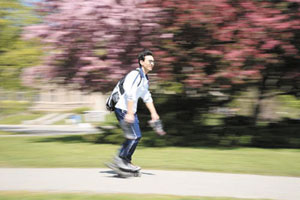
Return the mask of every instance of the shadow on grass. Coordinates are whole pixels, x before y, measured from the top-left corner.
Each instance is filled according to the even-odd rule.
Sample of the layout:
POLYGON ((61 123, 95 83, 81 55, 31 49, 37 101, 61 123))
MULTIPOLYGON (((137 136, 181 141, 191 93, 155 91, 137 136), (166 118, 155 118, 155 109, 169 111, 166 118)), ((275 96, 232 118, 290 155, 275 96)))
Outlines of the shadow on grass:
MULTIPOLYGON (((44 138, 34 139, 33 142, 42 143, 47 143, 51 142, 60 143, 82 143, 101 144, 107 144, 107 142, 103 143, 95 142, 95 137, 102 137, 102 135, 98 134, 93 134, 89 135, 76 135, 62 136, 52 137, 54 136, 44 138)), ((235 150, 241 147, 224 147, 212 146, 208 146, 202 145, 204 146, 196 146, 190 147, 188 148, 200 149, 206 149, 225 150, 235 150)), ((140 143, 139 148, 153 148, 153 146, 148 146, 140 143)), ((154 148, 162 149, 164 148, 175 147, 175 146, 161 146, 162 147, 157 146, 154 148)), ((176 146, 177 147, 175 148, 187 148, 187 147, 180 146, 176 146)), ((121 143, 122 142, 118 143, 121 144, 121 143)))
POLYGON ((99 134, 94 134, 92 135, 72 135, 64 136, 50 137, 44 138, 34 139, 34 142, 38 142, 43 143, 52 142, 69 143, 94 143, 94 137, 98 137, 99 134))

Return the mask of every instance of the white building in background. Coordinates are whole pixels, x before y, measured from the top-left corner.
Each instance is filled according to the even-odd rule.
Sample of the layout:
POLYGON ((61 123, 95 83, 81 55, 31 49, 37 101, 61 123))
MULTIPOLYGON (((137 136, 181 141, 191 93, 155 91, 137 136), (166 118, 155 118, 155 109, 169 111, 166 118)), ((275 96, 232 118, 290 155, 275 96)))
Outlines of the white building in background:
POLYGON ((89 111, 84 111, 84 118, 86 122, 93 122, 104 121, 105 117, 108 112, 106 109, 105 104, 107 96, 99 92, 90 93, 84 92, 70 88, 66 86, 57 85, 53 84, 54 85, 46 85, 40 87, 40 92, 35 100, 31 109, 36 111, 57 112, 61 112, 66 111, 70 112, 75 109, 80 108, 89 108, 89 111))
POLYGON ((0 101, 4 101, 28 102, 32 105, 28 108, 32 111, 41 111, 47 113, 51 113, 55 114, 62 113, 67 113, 72 114, 74 109, 83 108, 87 108, 83 116, 86 122, 96 122, 105 120, 105 115, 109 113, 106 109, 105 105, 106 99, 108 95, 103 94, 99 92, 89 93, 73 89, 67 86, 52 84, 45 85, 38 85, 39 90, 35 92, 25 91, 10 91, 4 90, 0 88, 0 101))
POLYGON ((40 87, 40 92, 36 98, 33 105, 31 109, 38 111, 51 111, 55 112, 64 111, 69 111, 77 108, 88 107, 92 110, 101 111, 106 111, 105 104, 107 96, 99 92, 92 93, 88 93, 77 90, 72 89, 64 86, 58 85, 46 85, 40 87))

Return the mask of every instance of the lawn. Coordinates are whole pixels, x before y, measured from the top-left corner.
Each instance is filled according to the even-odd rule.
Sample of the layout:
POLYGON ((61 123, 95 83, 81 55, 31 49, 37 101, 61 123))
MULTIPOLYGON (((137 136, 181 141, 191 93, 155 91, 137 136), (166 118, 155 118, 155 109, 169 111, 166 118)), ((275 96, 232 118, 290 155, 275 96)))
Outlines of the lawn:
POLYGON ((5 116, 18 113, 25 112, 27 111, 29 106, 30 106, 30 103, 26 101, 17 101, 1 100, 0 103, 0 116, 5 116))
POLYGON ((13 135, 17 133, 15 133, 3 131, 0 130, 0 135, 13 135))
MULTIPOLYGON (((83 200, 81 199, 88 200, 247 200, 245 199, 236 198, 232 198, 226 197, 228 198, 214 197, 185 197, 181 196, 161 195, 151 195, 129 194, 75 194, 51 194, 43 193, 13 192, 0 192, 0 199, 3 200, 44 200, 83 200)), ((260 200, 258 199, 250 199, 253 200, 260 200)))
POLYGON ((39 113, 26 113, 22 114, 14 115, 3 118, 0 120, 0 124, 22 124, 23 121, 29 120, 33 120, 43 116, 43 114, 39 113))
POLYGON ((43 113, 39 112, 32 112, 27 109, 30 107, 31 103, 26 101, 10 101, 6 100, 8 101, 0 101, 0 124, 21 124, 22 122, 23 121, 28 120, 32 120, 40 117, 43 116, 43 113))
MULTIPOLYGON (((271 175, 294 176, 300 177, 300 149, 272 149, 250 148, 207 148, 203 147, 195 148, 187 148, 171 147, 157 148, 139 147, 134 156, 134 163, 148 169, 186 170, 237 173, 260 174, 271 175)), ((0 140, 0 167, 73 167, 77 168, 82 167, 87 167, 96 168, 105 167, 104 163, 110 160, 117 151, 119 147, 118 145, 90 143, 84 139, 86 137, 78 136, 62 136, 40 137, 2 137, 0 140)))

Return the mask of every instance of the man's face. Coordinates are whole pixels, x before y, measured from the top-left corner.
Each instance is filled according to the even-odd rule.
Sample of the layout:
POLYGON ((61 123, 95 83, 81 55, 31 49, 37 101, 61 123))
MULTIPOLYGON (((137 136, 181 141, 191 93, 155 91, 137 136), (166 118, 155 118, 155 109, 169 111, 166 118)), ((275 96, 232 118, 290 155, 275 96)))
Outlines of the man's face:
POLYGON ((140 62, 141 64, 146 70, 151 71, 152 71, 152 70, 154 66, 154 60, 153 56, 149 55, 147 55, 146 57, 145 55, 145 60, 143 61, 141 60, 140 62))

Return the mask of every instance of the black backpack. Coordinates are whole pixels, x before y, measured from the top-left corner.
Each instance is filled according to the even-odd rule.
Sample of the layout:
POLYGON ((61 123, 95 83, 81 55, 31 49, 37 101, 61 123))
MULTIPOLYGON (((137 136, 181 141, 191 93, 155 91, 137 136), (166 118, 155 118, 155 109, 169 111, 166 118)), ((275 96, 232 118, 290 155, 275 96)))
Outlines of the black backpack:
MULTIPOLYGON (((122 96, 125 92, 123 85, 127 76, 130 72, 124 76, 117 84, 113 90, 110 96, 107 98, 106 103, 106 109, 109 111, 113 111, 115 110, 115 106, 117 103, 120 97, 121 94, 122 96)), ((139 86, 142 80, 142 75, 140 69, 136 69, 131 71, 138 71, 139 73, 139 74, 135 79, 140 75, 140 80, 138 84, 138 86, 139 86)))

